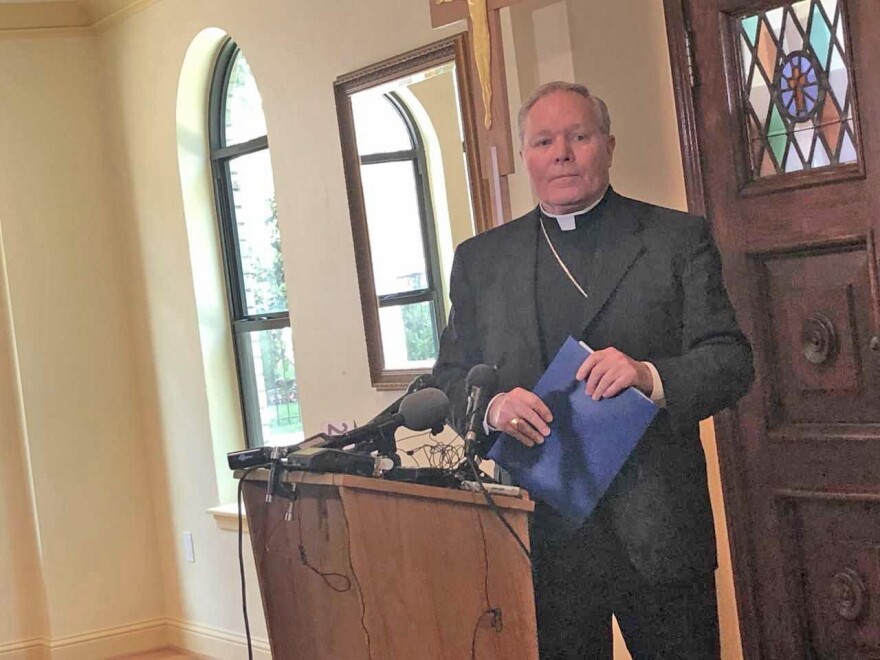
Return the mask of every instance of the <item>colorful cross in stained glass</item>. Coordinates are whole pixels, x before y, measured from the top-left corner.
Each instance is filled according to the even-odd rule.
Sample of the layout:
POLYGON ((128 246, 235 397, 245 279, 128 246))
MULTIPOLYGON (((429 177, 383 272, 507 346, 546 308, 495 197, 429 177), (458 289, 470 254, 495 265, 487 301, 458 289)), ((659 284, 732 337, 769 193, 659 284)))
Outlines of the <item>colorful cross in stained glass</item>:
POLYGON ((756 178, 824 167, 832 167, 857 161, 849 54, 846 47, 845 18, 840 0, 801 0, 740 17, 736 22, 739 45, 745 116, 752 158, 752 176, 756 178))

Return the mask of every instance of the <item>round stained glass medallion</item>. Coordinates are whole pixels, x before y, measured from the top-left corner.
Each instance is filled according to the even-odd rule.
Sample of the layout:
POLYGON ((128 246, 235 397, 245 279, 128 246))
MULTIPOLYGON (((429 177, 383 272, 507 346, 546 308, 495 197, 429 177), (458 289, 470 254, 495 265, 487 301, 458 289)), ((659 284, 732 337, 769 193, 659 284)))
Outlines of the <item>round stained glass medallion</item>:
POLYGON ((798 122, 805 121, 817 113, 820 106, 821 87, 818 75, 818 66, 814 57, 807 51, 801 50, 792 52, 785 57, 779 69, 777 85, 781 109, 791 120, 798 122))

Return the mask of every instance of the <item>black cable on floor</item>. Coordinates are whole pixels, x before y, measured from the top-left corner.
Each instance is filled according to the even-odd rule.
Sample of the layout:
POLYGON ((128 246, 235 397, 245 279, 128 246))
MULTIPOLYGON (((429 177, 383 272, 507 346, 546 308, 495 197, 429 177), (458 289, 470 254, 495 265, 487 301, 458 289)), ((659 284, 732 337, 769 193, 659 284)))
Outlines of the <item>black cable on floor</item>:
POLYGON ((246 477, 252 472, 265 466, 257 466, 246 469, 239 480, 237 504, 238 508, 238 554, 240 574, 242 606, 248 654, 248 659, 253 660, 253 652, 251 635, 247 608, 246 585, 243 546, 243 512, 242 508, 243 494, 243 487, 246 477))

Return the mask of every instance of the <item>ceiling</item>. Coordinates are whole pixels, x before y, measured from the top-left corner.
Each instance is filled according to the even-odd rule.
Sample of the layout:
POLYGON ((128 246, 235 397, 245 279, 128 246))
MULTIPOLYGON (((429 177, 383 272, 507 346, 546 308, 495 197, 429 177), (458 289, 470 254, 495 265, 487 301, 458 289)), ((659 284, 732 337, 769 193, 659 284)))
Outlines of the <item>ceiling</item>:
POLYGON ((142 6, 149 4, 154 0, 0 0, 0 31, 13 31, 34 29, 84 27, 99 26, 142 6))

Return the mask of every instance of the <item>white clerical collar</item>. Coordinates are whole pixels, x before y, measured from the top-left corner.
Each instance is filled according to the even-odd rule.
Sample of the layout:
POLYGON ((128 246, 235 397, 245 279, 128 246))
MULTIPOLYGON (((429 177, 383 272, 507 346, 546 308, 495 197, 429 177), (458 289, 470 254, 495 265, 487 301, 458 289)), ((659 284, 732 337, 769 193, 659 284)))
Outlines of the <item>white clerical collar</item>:
POLYGON ((556 219, 562 231, 570 231, 576 229, 576 224, 575 217, 588 212, 595 208, 605 197, 605 193, 594 203, 582 209, 572 213, 559 215, 548 212, 542 202, 540 205, 541 211, 548 217, 556 219))

